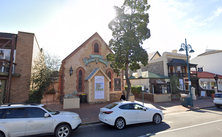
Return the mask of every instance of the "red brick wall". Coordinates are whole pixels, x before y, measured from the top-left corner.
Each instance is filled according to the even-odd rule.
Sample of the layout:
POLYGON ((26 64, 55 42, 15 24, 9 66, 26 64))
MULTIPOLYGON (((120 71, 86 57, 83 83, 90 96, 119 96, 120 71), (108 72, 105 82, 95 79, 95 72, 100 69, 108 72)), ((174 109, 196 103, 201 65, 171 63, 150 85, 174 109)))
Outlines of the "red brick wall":
POLYGON ((11 103, 16 102, 23 102, 27 100, 28 100, 30 88, 29 79, 30 81, 32 63, 33 45, 35 38, 34 40, 34 35, 33 33, 29 33, 19 32, 17 36, 16 51, 16 58, 15 62, 16 64, 15 73, 21 74, 21 76, 19 77, 12 77, 11 86, 10 97, 10 101, 11 103))

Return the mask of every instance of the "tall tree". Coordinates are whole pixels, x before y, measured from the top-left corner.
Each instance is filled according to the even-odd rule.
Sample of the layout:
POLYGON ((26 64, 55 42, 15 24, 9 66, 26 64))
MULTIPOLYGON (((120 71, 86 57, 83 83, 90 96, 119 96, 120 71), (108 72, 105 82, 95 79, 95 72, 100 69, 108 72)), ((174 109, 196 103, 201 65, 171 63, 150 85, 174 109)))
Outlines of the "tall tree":
POLYGON ((43 50, 41 53, 40 51, 37 57, 38 58, 35 58, 32 71, 31 80, 31 89, 29 99, 28 103, 29 102, 35 102, 40 103, 43 96, 46 91, 49 90, 50 87, 58 77, 58 73, 55 72, 58 72, 60 64, 60 60, 58 57, 58 56, 53 55, 53 56, 46 52, 44 55, 43 50))
POLYGON ((125 76, 128 88, 127 93, 127 101, 129 98, 129 96, 131 92, 131 84, 128 75, 128 70, 130 69, 134 71, 135 70, 140 68, 139 62, 140 64, 141 62, 144 66, 148 64, 148 56, 146 50, 142 48, 143 41, 149 38, 150 36, 150 31, 147 26, 149 22, 149 16, 147 12, 150 7, 150 6, 147 2, 147 0, 125 0, 122 6, 121 7, 115 6, 114 8, 116 11, 116 17, 108 24, 110 30, 111 28, 113 37, 109 42, 109 46, 114 52, 114 54, 111 54, 107 55, 107 60, 111 61, 111 66, 114 70, 114 72, 119 73, 119 69, 125 70, 125 76))

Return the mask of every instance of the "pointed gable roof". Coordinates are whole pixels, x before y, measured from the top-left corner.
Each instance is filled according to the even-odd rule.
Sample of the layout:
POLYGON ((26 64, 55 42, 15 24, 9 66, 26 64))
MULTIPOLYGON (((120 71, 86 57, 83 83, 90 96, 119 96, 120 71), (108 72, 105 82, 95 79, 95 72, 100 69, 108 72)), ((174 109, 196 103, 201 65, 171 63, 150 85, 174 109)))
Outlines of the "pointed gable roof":
POLYGON ((100 70, 106 78, 110 81, 111 81, 107 75, 99 68, 95 68, 87 77, 88 78, 84 79, 88 81, 91 80, 100 70))
POLYGON ((157 51, 156 51, 148 54, 149 60, 149 61, 153 59, 153 56, 154 58, 156 54, 160 55, 158 56, 161 57, 160 53, 157 51))
POLYGON ((68 59, 68 58, 76 53, 87 43, 94 37, 97 36, 101 39, 104 44, 111 53, 113 53, 110 49, 106 43, 96 31, 95 33, 82 44, 71 53, 64 59, 61 61, 63 62, 68 59))

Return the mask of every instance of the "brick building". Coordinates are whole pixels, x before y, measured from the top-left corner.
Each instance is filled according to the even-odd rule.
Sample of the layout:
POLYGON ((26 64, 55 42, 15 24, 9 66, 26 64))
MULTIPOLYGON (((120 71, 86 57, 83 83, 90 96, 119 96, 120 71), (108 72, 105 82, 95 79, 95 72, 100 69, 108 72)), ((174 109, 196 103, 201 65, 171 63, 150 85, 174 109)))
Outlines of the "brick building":
POLYGON ((61 97, 74 91, 78 91, 79 95, 83 93, 87 95, 87 102, 89 103, 104 102, 112 100, 119 100, 121 94, 123 89, 123 76, 121 71, 119 76, 115 73, 110 66, 110 63, 106 59, 106 55, 112 52, 104 41, 97 32, 87 40, 69 55, 63 60, 61 65, 60 72, 59 85, 60 89, 59 89, 61 97))
POLYGON ((32 65, 34 60, 38 54, 38 52, 42 51, 39 46, 36 38, 34 33, 20 32, 17 33, 19 34, 5 33, 0 33, 0 101, 1 103, 5 103, 10 102, 10 103, 19 102, 23 102, 27 100, 28 100, 30 89, 30 83, 29 83, 32 70, 32 65))

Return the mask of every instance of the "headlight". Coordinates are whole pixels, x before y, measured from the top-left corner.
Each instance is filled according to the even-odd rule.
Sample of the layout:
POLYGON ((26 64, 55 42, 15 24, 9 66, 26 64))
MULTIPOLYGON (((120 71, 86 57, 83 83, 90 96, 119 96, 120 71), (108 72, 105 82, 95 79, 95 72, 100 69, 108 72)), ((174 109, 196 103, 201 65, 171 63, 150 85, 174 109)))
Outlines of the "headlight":
POLYGON ((75 120, 79 120, 80 119, 79 116, 71 117, 75 120))

